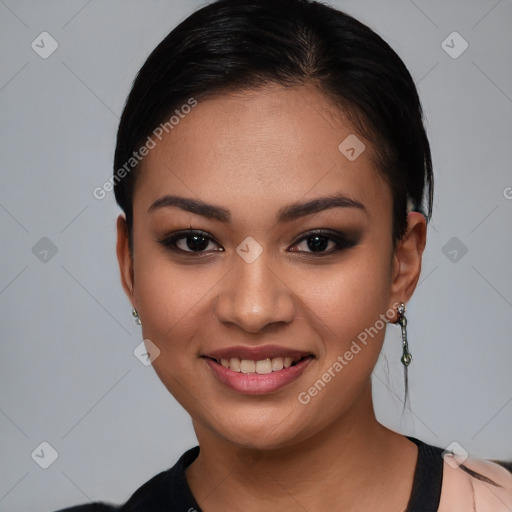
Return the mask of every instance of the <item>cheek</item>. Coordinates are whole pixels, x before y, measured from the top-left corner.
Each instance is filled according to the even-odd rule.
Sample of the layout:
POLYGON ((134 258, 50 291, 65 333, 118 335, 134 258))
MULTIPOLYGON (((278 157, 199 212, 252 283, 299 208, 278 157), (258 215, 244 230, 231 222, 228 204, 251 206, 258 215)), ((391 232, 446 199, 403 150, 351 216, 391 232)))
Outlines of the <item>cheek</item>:
POLYGON ((135 292, 144 334, 152 335, 157 343, 179 342, 181 338, 175 334, 186 329, 188 325, 193 325, 194 319, 202 309, 216 287, 220 276, 217 268, 211 265, 180 265, 173 263, 163 248, 157 246, 153 243, 146 241, 141 247, 140 254, 135 253, 134 271, 136 284, 135 292))
POLYGON ((201 391, 194 386, 197 376, 197 356, 200 346, 195 334, 198 330, 199 318, 204 319, 207 313, 205 307, 218 279, 214 279, 211 274, 192 267, 181 268, 175 265, 171 265, 163 257, 149 258, 149 252, 135 270, 138 281, 136 286, 137 300, 140 305, 139 312, 142 323, 142 332, 144 339, 148 339, 157 346, 160 352, 158 356, 152 363, 153 368, 161 381, 178 402, 187 410, 193 410, 195 398, 201 391))
POLYGON ((185 397, 179 396, 182 391, 180 384, 188 376, 193 375, 192 365, 196 358, 198 349, 191 338, 197 327, 197 318, 206 298, 205 293, 214 284, 205 276, 193 277, 193 271, 191 267, 184 271, 173 265, 160 256, 152 258, 151 250, 148 251, 135 267, 136 282, 135 286, 143 337, 156 345, 160 352, 157 358, 152 362, 153 367, 160 379, 170 392, 181 402, 185 397))
POLYGON ((323 351, 319 356, 318 366, 313 377, 301 390, 298 400, 301 404, 307 404, 308 414, 316 418, 319 423, 327 423, 331 421, 343 411, 348 409, 353 401, 357 398, 368 381, 381 351, 389 315, 388 306, 391 278, 389 259, 383 258, 381 252, 380 257, 360 254, 360 257, 339 268, 337 272, 326 272, 325 276, 318 275, 313 279, 303 280, 303 284, 310 292, 304 293, 306 310, 310 312, 307 320, 321 336, 321 346, 323 351), (325 412, 328 403, 329 412, 325 412))
POLYGON ((318 269, 314 272, 303 272, 296 280, 300 288, 297 292, 303 299, 306 307, 305 311, 310 310, 317 319, 316 323, 324 326, 323 332, 325 337, 334 348, 340 349, 366 329, 374 325, 376 321, 387 310, 391 285, 391 273, 389 259, 382 251, 374 252, 363 248, 338 266, 324 269, 318 269))

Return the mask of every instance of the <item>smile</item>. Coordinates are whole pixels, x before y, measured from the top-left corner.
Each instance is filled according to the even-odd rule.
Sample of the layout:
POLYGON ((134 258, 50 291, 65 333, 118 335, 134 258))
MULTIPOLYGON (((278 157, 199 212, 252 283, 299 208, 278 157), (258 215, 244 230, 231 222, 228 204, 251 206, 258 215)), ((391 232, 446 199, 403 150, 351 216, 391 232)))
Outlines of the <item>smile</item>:
POLYGON ((220 360, 214 359, 217 364, 221 364, 225 368, 227 368, 233 371, 246 374, 255 373, 260 375, 269 374, 273 372, 277 372, 295 365, 304 358, 296 359, 295 360, 290 357, 276 357, 272 358, 268 357, 268 358, 257 360, 234 358, 229 359, 221 358, 220 360))
POLYGON ((261 395, 276 392, 287 386, 298 379, 315 358, 313 354, 295 351, 287 351, 287 355, 276 355, 277 350, 267 351, 266 356, 258 354, 261 350, 249 349, 239 350, 236 357, 234 353, 236 349, 222 352, 222 358, 215 354, 201 356, 211 370, 216 379, 229 388, 242 394, 261 395))

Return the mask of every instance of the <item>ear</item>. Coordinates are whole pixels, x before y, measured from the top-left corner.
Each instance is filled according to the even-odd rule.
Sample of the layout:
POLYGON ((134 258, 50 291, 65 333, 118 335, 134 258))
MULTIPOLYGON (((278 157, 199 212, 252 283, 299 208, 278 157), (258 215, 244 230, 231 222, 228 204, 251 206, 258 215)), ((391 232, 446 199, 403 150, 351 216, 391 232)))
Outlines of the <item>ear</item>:
POLYGON ((117 219, 117 238, 116 251, 120 272, 122 285, 131 303, 135 307, 133 290, 134 286, 133 261, 131 252, 129 246, 128 228, 124 214, 120 214, 117 219))
POLYGON ((390 302, 390 308, 394 304, 402 302, 407 303, 412 295, 417 285, 421 271, 422 257, 426 242, 426 219, 420 212, 410 212, 407 217, 407 229, 403 238, 398 242, 394 252, 392 268, 392 282, 390 302))

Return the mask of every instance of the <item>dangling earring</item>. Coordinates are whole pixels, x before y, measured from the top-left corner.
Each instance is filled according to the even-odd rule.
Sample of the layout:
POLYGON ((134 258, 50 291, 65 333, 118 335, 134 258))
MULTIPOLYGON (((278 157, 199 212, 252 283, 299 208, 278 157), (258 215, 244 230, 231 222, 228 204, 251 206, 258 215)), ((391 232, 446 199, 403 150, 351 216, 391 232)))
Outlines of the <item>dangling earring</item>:
POLYGON ((406 309, 405 303, 400 303, 397 308, 397 313, 398 317, 397 321, 400 325, 401 329, 402 342, 403 354, 401 358, 401 361, 404 367, 408 367, 412 360, 412 356, 408 349, 407 330, 407 320, 404 314, 406 309))
POLYGON ((138 314, 137 310, 134 307, 132 310, 132 316, 133 314, 135 324, 140 325, 141 325, 141 321, 138 314))

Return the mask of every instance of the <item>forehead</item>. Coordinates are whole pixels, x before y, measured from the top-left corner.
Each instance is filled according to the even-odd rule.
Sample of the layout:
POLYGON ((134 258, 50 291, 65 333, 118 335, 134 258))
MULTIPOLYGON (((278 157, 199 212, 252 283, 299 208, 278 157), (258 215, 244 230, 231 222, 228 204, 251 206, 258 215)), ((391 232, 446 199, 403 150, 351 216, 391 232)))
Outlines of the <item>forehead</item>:
POLYGON ((269 205, 274 201, 292 200, 339 191, 369 202, 378 199, 386 185, 377 171, 372 158, 373 148, 361 135, 357 134, 343 111, 312 86, 304 85, 285 88, 278 86, 266 86, 262 89, 218 95, 199 102, 189 113, 180 116, 177 124, 159 140, 154 138, 156 145, 143 160, 137 187, 142 195, 154 198, 164 193, 179 193, 217 202, 243 197, 247 204, 264 201, 269 205))

